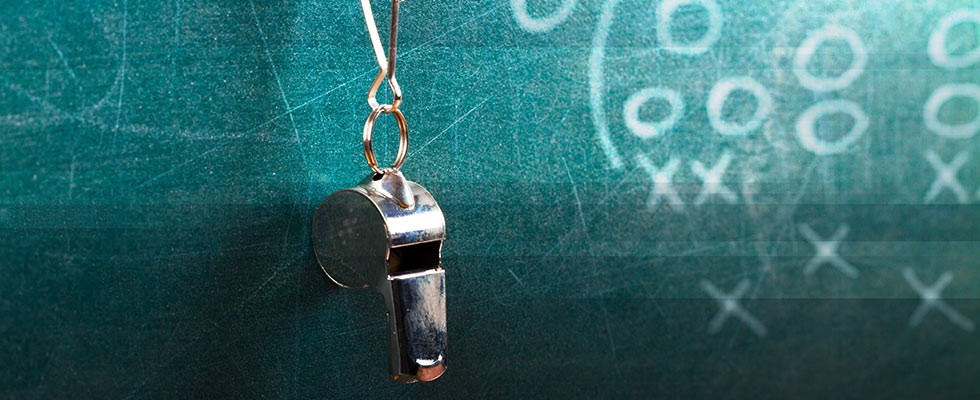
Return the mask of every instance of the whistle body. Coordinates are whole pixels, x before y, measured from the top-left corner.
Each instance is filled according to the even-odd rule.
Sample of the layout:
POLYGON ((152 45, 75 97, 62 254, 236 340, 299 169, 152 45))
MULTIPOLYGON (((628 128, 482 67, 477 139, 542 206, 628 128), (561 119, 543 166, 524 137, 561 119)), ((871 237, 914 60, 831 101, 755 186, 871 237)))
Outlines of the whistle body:
POLYGON ((442 375, 446 368, 446 337, 445 274, 441 266, 441 249, 445 234, 445 221, 441 210, 429 192, 419 185, 406 179, 399 171, 387 171, 383 174, 372 174, 355 187, 334 192, 322 202, 314 215, 313 228, 314 251, 318 262, 329 278, 340 286, 351 288, 373 287, 382 294, 388 313, 389 373, 398 382, 432 381, 442 375))

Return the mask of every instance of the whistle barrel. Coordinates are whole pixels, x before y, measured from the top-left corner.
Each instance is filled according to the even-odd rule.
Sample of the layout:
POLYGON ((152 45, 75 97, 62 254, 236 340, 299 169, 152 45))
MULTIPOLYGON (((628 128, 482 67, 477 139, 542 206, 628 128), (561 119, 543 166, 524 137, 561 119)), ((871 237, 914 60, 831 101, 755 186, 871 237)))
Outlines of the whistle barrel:
POLYGON ((436 379, 444 373, 446 368, 446 319, 444 270, 438 268, 419 272, 388 276, 391 297, 387 296, 389 340, 389 366, 391 377, 400 382, 431 381, 436 379))

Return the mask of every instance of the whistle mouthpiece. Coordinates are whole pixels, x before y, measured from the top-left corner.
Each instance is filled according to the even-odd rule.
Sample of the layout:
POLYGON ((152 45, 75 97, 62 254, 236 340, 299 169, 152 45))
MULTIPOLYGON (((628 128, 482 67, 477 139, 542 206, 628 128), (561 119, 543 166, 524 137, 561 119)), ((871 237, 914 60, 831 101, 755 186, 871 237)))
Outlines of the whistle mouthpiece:
POLYGON ((446 371, 446 340, 445 288, 444 269, 434 269, 425 271, 392 276, 388 278, 391 297, 387 302, 389 309, 388 317, 391 376, 395 380, 401 382, 430 381, 437 379, 446 371))

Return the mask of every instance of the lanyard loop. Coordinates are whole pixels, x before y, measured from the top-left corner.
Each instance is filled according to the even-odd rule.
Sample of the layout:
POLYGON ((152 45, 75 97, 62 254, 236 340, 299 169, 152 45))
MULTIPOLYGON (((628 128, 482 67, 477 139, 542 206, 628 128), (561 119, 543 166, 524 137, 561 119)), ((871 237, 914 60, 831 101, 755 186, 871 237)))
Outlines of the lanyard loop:
POLYGON ((395 75, 396 64, 398 17, 399 3, 403 0, 392 0, 391 17, 391 23, 389 35, 388 52, 386 57, 371 7, 370 0, 361 0, 361 4, 372 45, 379 67, 379 71, 371 85, 368 94, 368 102, 372 109, 378 109, 381 105, 377 100, 376 96, 382 82, 387 78, 388 84, 392 92, 393 97, 391 105, 387 107, 385 112, 395 112, 402 103, 402 92, 395 75))

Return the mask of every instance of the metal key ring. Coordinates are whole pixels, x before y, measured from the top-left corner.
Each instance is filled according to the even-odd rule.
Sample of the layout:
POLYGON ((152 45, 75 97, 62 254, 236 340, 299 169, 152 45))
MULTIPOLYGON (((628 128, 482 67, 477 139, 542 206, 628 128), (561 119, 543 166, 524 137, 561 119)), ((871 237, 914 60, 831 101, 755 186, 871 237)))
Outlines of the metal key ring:
POLYGON ((375 173, 380 174, 384 174, 384 170, 378 167, 378 162, 374 154, 372 146, 372 136, 375 124, 378 116, 384 113, 389 113, 393 115, 397 123, 399 131, 399 145, 396 157, 390 168, 394 170, 400 169, 406 159, 408 151, 408 130, 407 123, 401 111, 397 109, 392 109, 390 104, 383 104, 373 108, 365 123, 363 131, 363 144, 365 156, 368 164, 375 173))

